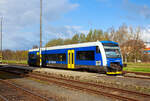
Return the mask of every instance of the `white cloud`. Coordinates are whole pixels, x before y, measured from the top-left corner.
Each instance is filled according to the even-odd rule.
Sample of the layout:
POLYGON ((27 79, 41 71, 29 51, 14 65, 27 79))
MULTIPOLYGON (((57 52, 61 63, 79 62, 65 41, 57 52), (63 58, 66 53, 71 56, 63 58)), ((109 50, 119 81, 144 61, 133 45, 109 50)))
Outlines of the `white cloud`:
MULTIPOLYGON (((34 44, 38 43, 39 39, 39 24, 40 4, 40 0, 0 0, 0 16, 4 16, 4 31, 3 46, 6 50, 6 48, 13 49, 26 49, 31 48, 34 44)), ((50 22, 58 20, 64 14, 68 12, 73 10, 79 6, 78 4, 74 3, 72 3, 68 0, 43 0, 43 20, 46 26, 44 27, 48 27, 47 22, 50 22)), ((55 37, 57 36, 52 36, 55 37)))
POLYGON ((149 25, 143 29, 142 39, 146 42, 150 42, 150 25, 149 25))
POLYGON ((83 30, 81 26, 76 26, 64 25, 66 26, 57 27, 49 26, 46 30, 44 34, 43 40, 44 38, 45 42, 44 43, 48 42, 50 39, 57 38, 61 38, 65 39, 68 38, 72 38, 73 35, 82 33, 86 34, 89 32, 87 30, 83 30))

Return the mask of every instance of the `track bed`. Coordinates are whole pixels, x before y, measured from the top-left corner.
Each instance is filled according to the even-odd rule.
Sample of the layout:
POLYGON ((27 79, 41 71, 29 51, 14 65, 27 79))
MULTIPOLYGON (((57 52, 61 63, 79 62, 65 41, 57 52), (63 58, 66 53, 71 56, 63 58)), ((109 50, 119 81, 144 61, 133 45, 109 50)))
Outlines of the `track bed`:
MULTIPOLYGON (((61 77, 52 76, 43 74, 35 73, 36 72, 32 73, 28 73, 25 75, 35 79, 43 81, 57 85, 69 88, 69 89, 73 89, 78 90, 85 91, 89 93, 94 94, 101 95, 109 97, 116 99, 128 101, 146 101, 150 99, 150 95, 149 94, 145 94, 138 92, 130 91, 116 88, 112 87, 110 87, 106 86, 93 83, 84 82, 78 81, 80 80, 75 80, 65 79, 61 77)), ((15 72, 17 74, 19 74, 19 70, 17 73, 17 69, 16 71, 12 71, 15 72)), ((20 72, 21 76, 23 72, 23 71, 22 69, 20 72)))

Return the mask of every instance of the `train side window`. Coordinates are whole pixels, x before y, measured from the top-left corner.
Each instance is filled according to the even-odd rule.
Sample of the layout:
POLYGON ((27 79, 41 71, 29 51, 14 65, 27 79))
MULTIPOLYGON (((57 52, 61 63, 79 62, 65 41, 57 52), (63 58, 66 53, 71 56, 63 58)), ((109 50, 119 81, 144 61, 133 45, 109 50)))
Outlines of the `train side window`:
POLYGON ((32 59, 36 59, 36 54, 29 54, 29 58, 32 59))
POLYGON ((66 54, 57 54, 58 61, 66 61, 66 54))
POLYGON ((94 51, 77 51, 76 55, 77 54, 76 56, 77 60, 95 60, 95 56, 94 51))
POLYGON ((47 59, 45 54, 42 55, 42 60, 46 60, 47 59))
POLYGON ((96 46, 96 53, 100 53, 100 50, 98 46, 96 46))
POLYGON ((49 57, 47 57, 49 61, 56 61, 56 54, 48 54, 47 56, 49 57))
POLYGON ((52 61, 66 61, 66 54, 48 54, 47 56, 47 60, 52 61))

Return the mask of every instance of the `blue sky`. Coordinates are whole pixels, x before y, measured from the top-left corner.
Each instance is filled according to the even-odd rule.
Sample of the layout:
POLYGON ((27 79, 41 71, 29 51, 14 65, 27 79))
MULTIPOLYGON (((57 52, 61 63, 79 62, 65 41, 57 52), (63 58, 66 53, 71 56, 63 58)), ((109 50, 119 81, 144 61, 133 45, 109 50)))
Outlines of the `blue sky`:
POLYGON ((149 4, 150 6, 150 1, 148 0, 88 0, 88 3, 87 0, 71 0, 71 2, 76 3, 78 3, 80 6, 75 10, 66 14, 65 13, 64 19, 70 19, 70 21, 62 21, 62 23, 72 24, 75 25, 79 25, 83 26, 87 29, 89 29, 88 27, 96 28, 107 29, 112 26, 113 26, 116 28, 125 23, 128 25, 137 26, 144 26, 149 24, 150 22, 150 12, 147 15, 141 14, 140 13, 143 8, 143 13, 144 11, 144 6, 147 6, 148 10, 150 11, 149 4), (146 16, 149 16, 147 19, 146 16), (135 11, 138 10, 140 11, 135 11), (133 9, 134 8, 136 9, 133 9))
MULTIPOLYGON (((56 38, 70 38, 76 33, 83 33, 87 34, 90 29, 101 29, 105 31, 112 26, 116 29, 124 23, 130 26, 136 27, 140 25, 143 29, 143 37, 146 41, 150 41, 150 0, 43 0, 43 45, 50 40, 56 38)), ((39 6, 40 0, 31 0, 28 2, 25 0, 0 0, 0 16, 4 16, 3 43, 3 48, 5 49, 22 50, 26 50, 30 49, 34 45, 39 45, 39 6)))

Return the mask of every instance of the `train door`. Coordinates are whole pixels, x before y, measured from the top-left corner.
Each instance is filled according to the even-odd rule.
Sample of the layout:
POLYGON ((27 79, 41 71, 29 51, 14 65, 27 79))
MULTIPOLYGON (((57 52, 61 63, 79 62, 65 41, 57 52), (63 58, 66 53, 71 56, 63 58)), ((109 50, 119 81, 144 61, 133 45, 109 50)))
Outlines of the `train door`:
POLYGON ((74 50, 68 50, 68 68, 72 69, 76 68, 74 67, 75 61, 75 57, 74 52, 75 54, 74 50))

